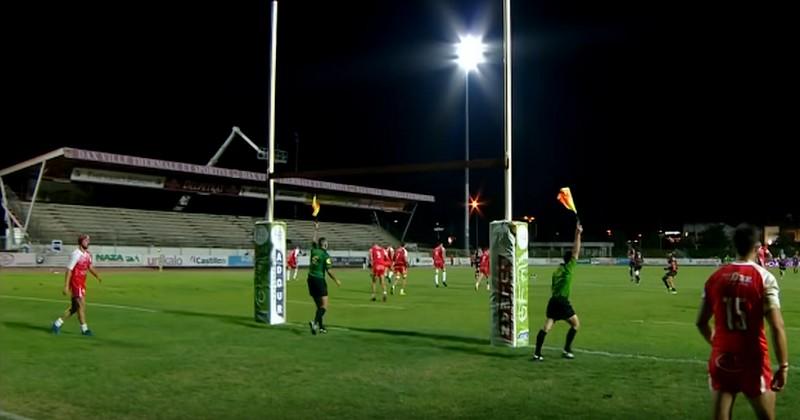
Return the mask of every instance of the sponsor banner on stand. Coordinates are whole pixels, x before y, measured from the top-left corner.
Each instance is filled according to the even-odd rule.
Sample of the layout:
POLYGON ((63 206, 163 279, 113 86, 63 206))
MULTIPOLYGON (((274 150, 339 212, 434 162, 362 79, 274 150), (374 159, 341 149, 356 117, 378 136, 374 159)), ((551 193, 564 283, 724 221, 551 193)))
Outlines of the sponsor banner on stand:
POLYGON ((144 256, 136 254, 105 253, 104 253, 93 254, 93 264, 99 267, 128 267, 145 266, 145 260, 144 256))

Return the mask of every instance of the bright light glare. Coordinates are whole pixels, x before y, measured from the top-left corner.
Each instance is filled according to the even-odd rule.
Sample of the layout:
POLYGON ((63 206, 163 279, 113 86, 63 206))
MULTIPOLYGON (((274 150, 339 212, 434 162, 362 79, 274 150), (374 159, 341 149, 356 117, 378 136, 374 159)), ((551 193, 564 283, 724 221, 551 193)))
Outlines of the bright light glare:
POLYGON ((479 37, 469 35, 461 37, 460 41, 456 46, 457 61, 459 66, 466 72, 477 70, 477 65, 484 62, 484 54, 486 50, 486 46, 479 37))

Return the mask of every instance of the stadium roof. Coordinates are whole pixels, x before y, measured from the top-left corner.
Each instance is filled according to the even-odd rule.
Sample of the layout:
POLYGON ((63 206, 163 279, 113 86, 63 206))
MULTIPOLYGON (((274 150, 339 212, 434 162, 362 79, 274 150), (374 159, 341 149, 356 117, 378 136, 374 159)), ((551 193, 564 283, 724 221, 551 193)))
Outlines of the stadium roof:
MULTIPOLYGON (((158 188, 203 194, 236 195, 245 197, 266 198, 266 173, 248 171, 103 152, 64 147, 0 170, 0 177, 46 162, 48 178, 84 182, 89 182, 148 188, 158 188)), ((429 195, 300 178, 281 178, 274 180, 277 189, 276 200, 285 201, 310 202, 309 190, 331 205, 372 209, 402 211, 405 203, 419 202, 434 203, 436 198, 429 195), (342 196, 350 198, 345 200, 342 196)))

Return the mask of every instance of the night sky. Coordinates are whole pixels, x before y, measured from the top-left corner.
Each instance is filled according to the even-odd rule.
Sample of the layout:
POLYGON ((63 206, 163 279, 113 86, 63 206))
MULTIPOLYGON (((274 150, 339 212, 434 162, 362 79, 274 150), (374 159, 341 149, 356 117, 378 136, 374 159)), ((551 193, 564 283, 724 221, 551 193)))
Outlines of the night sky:
MULTIPOLYGON (((512 2, 514 49, 514 216, 536 215, 542 240, 567 231, 571 216, 554 200, 559 187, 571 186, 590 239, 600 239, 607 228, 632 232, 679 228, 683 222, 784 223, 800 218, 797 111, 798 86, 797 33, 792 14, 773 5, 753 3, 746 7, 700 2, 596 2, 516 0, 512 2)), ((236 124, 255 141, 266 144, 268 83, 269 1, 216 2, 62 2, 3 5, 5 106, 0 168, 59 147, 68 146, 204 164, 236 124)), ((502 154, 502 1, 368 1, 336 2, 281 0, 279 20, 277 131, 278 146, 294 154, 296 132, 300 140, 299 170, 458 160, 464 158, 464 75, 453 62, 453 45, 461 32, 480 32, 490 46, 486 63, 470 76, 471 158, 499 158, 502 154)), ((414 228, 420 238, 437 221, 460 233, 463 216, 463 171, 418 175, 342 178, 337 181, 434 194, 438 203, 421 210, 414 228)), ((480 192, 486 221, 502 217, 502 173, 498 170, 472 171, 473 192, 480 192)), ((259 170, 263 165, 239 142, 219 166, 259 170)))

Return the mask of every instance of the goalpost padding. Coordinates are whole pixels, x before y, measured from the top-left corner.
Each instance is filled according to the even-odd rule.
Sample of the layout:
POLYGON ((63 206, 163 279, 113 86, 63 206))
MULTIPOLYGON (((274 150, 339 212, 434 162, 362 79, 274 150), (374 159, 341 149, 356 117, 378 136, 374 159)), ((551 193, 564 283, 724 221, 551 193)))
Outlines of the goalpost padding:
POLYGON ((254 262, 255 271, 254 282, 254 311, 255 321, 273 325, 286 323, 286 275, 285 271, 286 251, 286 234, 287 230, 285 222, 256 222, 254 232, 255 257, 254 262))
POLYGON ((490 259, 491 281, 492 287, 490 300, 491 320, 491 345, 497 345, 515 347, 529 346, 528 291, 528 223, 513 221, 495 221, 490 223, 490 259))

